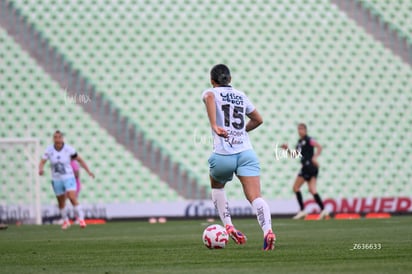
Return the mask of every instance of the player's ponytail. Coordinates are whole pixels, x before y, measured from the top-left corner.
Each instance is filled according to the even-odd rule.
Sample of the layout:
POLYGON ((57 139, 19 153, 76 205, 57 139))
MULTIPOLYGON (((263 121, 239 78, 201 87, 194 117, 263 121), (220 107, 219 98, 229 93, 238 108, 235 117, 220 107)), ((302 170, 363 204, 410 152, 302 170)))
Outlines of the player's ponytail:
POLYGON ((231 80, 230 70, 229 69, 226 65, 222 64, 218 64, 213 67, 210 73, 211 74, 211 78, 215 83, 219 85, 224 86, 229 84, 231 80))

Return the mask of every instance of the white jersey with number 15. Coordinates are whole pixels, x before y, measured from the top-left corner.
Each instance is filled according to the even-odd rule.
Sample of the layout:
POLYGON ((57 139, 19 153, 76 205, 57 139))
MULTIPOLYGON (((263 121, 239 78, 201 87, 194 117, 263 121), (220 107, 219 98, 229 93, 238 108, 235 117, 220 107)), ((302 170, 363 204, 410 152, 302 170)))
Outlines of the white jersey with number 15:
POLYGON ((218 87, 205 90, 202 95, 202 100, 207 93, 212 92, 215 98, 216 112, 216 122, 218 126, 224 128, 228 133, 228 138, 219 137, 212 129, 213 141, 213 152, 218 154, 229 155, 239 153, 246 150, 252 149, 248 134, 246 131, 246 115, 254 111, 255 109, 254 105, 250 102, 248 97, 244 93, 229 86, 222 87, 218 87))

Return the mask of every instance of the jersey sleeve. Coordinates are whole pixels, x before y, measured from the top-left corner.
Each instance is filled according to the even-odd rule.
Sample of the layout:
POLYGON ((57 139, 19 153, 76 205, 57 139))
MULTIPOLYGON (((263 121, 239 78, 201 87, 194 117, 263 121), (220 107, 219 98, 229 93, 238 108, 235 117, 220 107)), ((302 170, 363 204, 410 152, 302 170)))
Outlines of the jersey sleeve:
POLYGON ((209 93, 209 92, 214 94, 212 90, 208 89, 204 91, 203 91, 201 96, 201 100, 203 101, 206 94, 209 93))
POLYGON ((72 158, 73 159, 77 157, 77 153, 75 149, 76 148, 74 148, 70 146, 69 149, 69 153, 72 158))
POLYGON ((250 114, 252 112, 256 109, 255 107, 246 95, 245 96, 245 112, 246 114, 250 114))
POLYGON ((49 160, 50 155, 49 148, 50 147, 46 148, 46 149, 43 154, 41 158, 44 160, 49 160))
POLYGON ((317 142, 316 141, 314 138, 310 138, 309 144, 312 146, 315 146, 317 142))

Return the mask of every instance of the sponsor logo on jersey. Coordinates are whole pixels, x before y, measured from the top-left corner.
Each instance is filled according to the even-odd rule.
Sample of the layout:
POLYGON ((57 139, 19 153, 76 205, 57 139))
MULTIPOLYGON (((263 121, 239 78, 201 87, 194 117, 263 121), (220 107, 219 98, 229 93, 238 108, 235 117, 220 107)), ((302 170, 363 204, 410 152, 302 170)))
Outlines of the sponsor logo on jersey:
POLYGON ((222 96, 222 101, 225 102, 231 103, 232 104, 239 105, 243 106, 243 97, 234 93, 230 93, 224 94, 220 93, 221 98, 222 96))

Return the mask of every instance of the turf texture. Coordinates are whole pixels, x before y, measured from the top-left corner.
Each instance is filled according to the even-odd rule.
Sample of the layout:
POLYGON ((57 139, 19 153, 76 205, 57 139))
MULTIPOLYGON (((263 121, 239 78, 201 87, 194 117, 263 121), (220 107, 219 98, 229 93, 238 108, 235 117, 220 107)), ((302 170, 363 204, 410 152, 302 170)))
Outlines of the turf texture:
POLYGON ((170 221, 165 224, 150 224, 146 222, 110 222, 104 225, 89 225, 85 230, 73 225, 68 231, 62 231, 59 226, 11 226, 6 230, 0 230, 0 273, 259 273, 412 273, 412 217, 406 216, 387 219, 333 220, 319 221, 300 221, 281 219, 273 219, 273 225, 278 238, 275 251, 269 252, 262 251, 263 235, 255 219, 234 220, 236 227, 248 236, 247 245, 239 246, 231 242, 223 250, 208 250, 201 241, 202 232, 207 223, 200 220, 180 221, 170 221))

